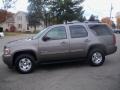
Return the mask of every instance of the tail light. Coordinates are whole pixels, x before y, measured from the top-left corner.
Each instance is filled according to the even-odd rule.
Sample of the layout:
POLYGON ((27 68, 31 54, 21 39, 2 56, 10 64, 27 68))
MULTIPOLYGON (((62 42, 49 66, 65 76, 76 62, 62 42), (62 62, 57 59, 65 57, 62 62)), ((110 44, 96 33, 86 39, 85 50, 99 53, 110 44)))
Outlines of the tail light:
POLYGON ((113 36, 113 44, 116 45, 116 37, 114 33, 113 36))

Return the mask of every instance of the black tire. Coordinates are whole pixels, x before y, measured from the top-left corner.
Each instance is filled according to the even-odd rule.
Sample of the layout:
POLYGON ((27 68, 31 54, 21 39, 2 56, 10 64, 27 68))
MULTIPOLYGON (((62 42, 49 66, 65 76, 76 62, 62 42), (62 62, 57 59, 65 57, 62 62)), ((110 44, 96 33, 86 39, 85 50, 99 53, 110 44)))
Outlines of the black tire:
POLYGON ((105 56, 104 51, 103 51, 99 49, 94 49, 90 50, 90 51, 88 55, 88 61, 91 66, 99 66, 103 65, 103 64, 105 61, 105 56), (94 60, 95 57, 92 55, 95 55, 95 53, 99 54, 99 58, 101 59, 94 60), (100 56, 101 53, 101 58, 100 56))
MULTIPOLYGON (((28 54, 22 54, 18 56, 17 57, 15 60, 15 68, 19 73, 26 74, 33 72, 35 67, 35 63, 34 60, 35 60, 33 56, 28 54), (28 61, 29 59, 29 62, 30 68, 27 70, 26 71, 21 69, 20 65, 20 61, 23 63, 24 62, 20 60, 23 60, 24 59, 25 61, 25 57, 28 61)), ((26 65, 28 65, 27 63, 26 65)))

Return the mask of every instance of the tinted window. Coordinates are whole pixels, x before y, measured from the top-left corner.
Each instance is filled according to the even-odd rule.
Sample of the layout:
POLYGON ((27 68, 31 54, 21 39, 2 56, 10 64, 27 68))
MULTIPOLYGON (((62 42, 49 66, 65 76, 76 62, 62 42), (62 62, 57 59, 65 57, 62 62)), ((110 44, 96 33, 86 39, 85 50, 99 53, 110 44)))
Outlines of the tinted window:
POLYGON ((104 35, 111 35, 112 33, 111 29, 107 26, 105 25, 89 25, 89 28, 94 31, 95 34, 99 36, 104 35))
POLYGON ((73 26, 69 26, 70 31, 71 35, 71 38, 77 38, 86 37, 87 35, 87 31, 86 31, 84 26, 78 25, 71 25, 73 26))
POLYGON ((60 26, 58 27, 52 28, 47 34, 46 36, 50 38, 52 40, 66 39, 67 38, 66 31, 65 27, 64 26, 60 26))

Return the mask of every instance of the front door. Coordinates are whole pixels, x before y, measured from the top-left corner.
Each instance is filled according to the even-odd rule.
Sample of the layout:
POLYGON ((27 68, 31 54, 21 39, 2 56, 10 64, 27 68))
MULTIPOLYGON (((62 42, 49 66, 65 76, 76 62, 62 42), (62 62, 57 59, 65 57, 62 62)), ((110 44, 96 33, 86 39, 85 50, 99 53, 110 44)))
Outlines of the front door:
POLYGON ((54 27, 47 32, 43 37, 43 39, 40 40, 39 47, 40 59, 45 60, 59 60, 66 59, 68 57, 69 49, 69 40, 67 38, 66 27, 64 26, 56 26, 58 27, 54 27), (45 40, 44 39, 44 38, 48 38, 45 40))

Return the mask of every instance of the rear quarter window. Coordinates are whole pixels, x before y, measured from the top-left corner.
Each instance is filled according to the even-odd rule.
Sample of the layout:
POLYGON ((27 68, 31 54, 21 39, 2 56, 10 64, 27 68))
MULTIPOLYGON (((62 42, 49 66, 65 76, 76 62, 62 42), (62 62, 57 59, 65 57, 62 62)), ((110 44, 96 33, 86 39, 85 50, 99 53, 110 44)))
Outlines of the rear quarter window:
POLYGON ((88 25, 91 30, 98 36, 107 35, 112 35, 113 33, 111 29, 106 25, 88 25))

